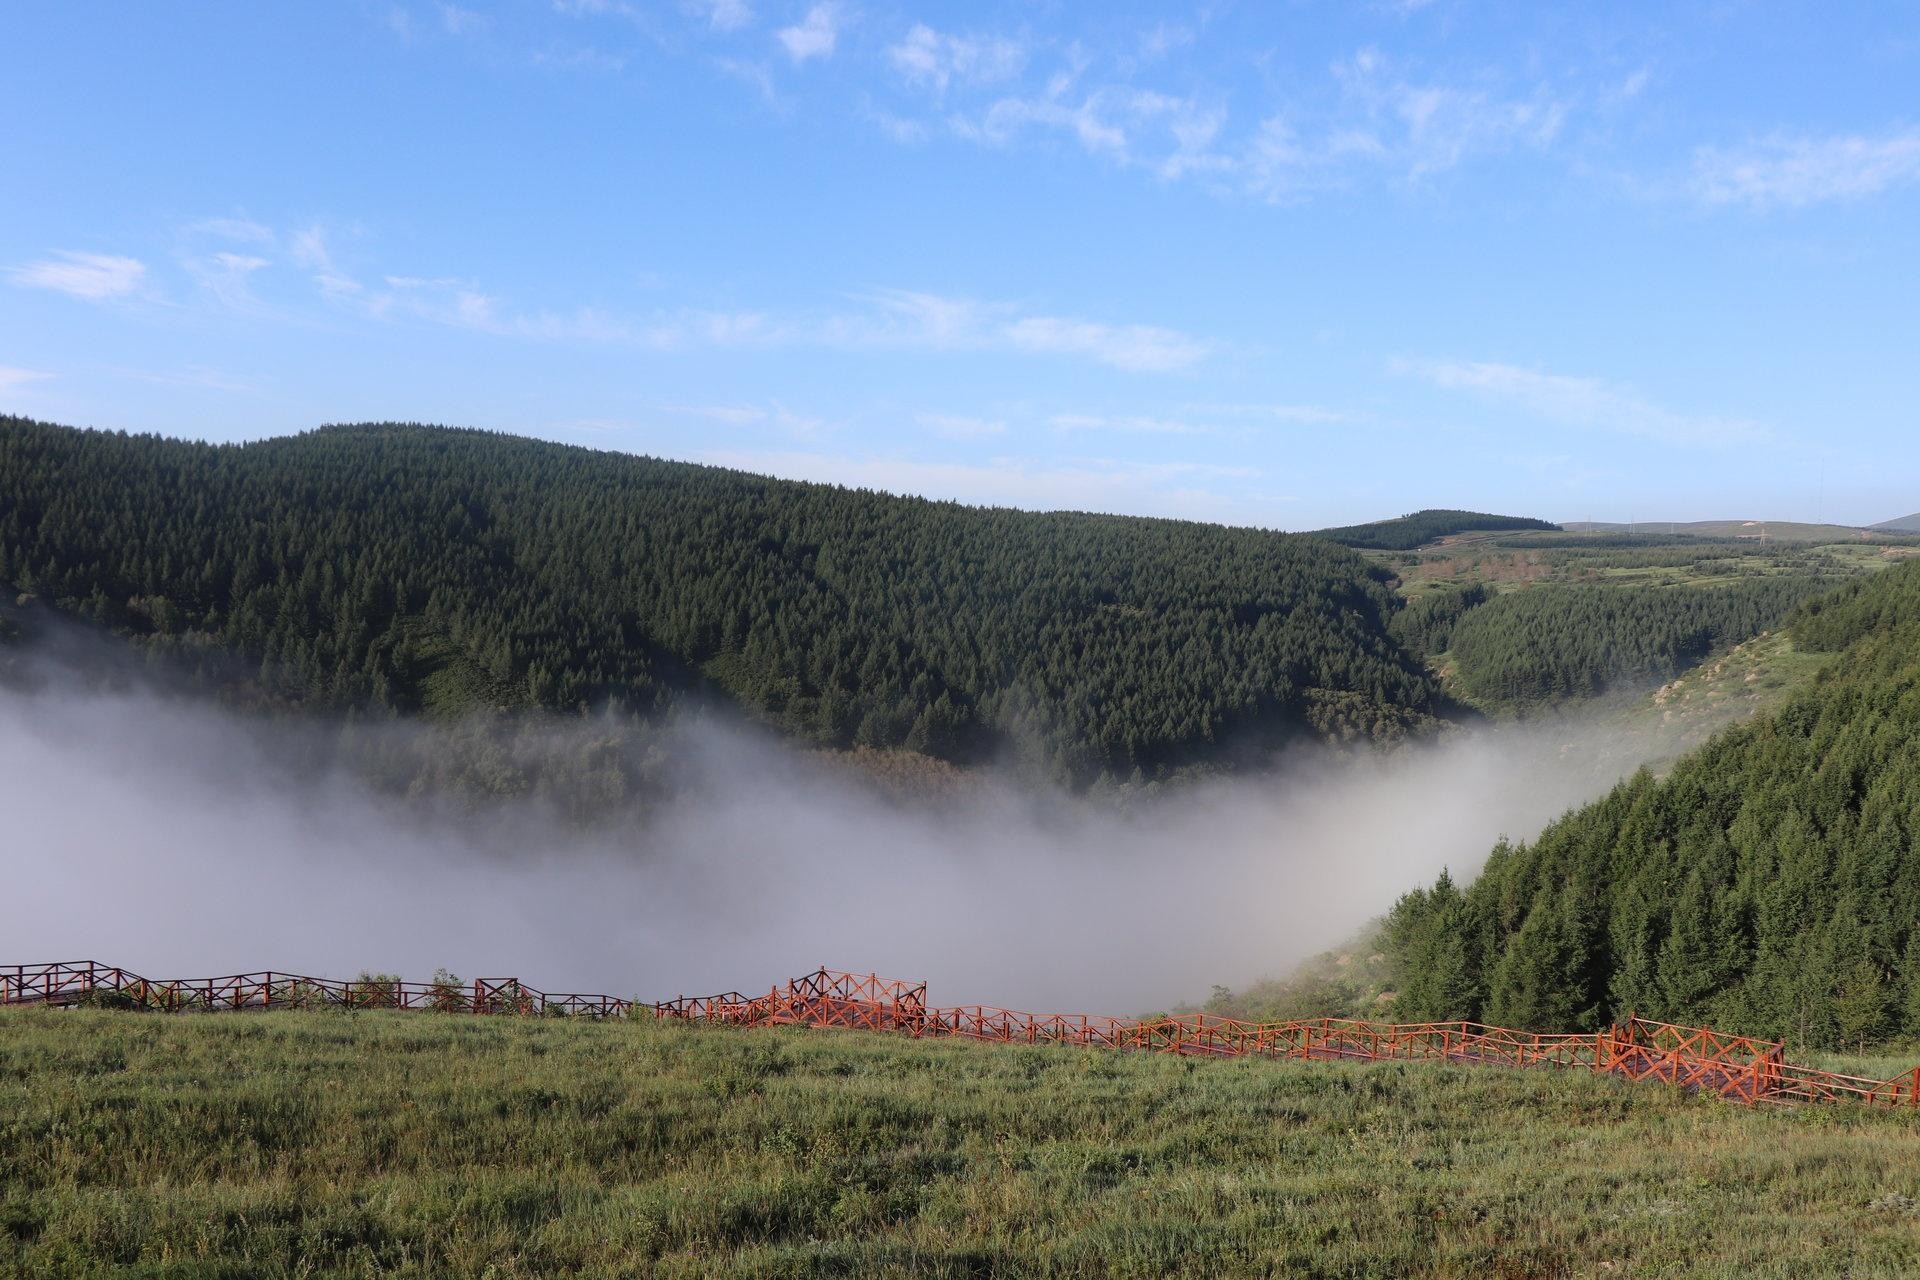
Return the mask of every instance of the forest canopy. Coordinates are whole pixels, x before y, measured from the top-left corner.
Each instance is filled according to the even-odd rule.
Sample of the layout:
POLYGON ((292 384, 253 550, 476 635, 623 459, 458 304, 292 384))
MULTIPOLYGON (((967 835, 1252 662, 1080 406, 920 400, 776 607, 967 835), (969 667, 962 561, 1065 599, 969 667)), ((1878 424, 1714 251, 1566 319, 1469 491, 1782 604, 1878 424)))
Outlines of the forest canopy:
POLYGON ((1841 650, 1833 665, 1781 710, 1727 730, 1659 778, 1643 771, 1601 800, 1554 823, 1532 844, 1500 844, 1471 885, 1448 878, 1403 897, 1389 916, 1384 936, 1401 1014, 1413 1018, 1468 1018, 1543 1030, 1591 1028, 1634 1012, 1659 1019, 1732 1026, 1821 1046, 1920 1034, 1920 559, 1890 568, 1802 606, 1788 621, 1802 647, 1841 650))
POLYGON ((1395 737, 1436 711, 1437 683, 1386 631, 1398 603, 1387 572, 1320 538, 1168 520, 980 508, 811 484, 481 432, 405 424, 338 426, 246 444, 214 445, 0 418, 0 580, 191 667, 230 697, 319 710, 455 715, 474 710, 621 708, 647 715, 687 698, 714 698, 821 745, 891 747, 962 760, 1010 750, 1073 783, 1221 762, 1296 735, 1395 737))
POLYGON ((1378 550, 1409 550, 1443 537, 1466 532, 1492 532, 1518 530, 1560 531, 1560 526, 1534 518, 1505 516, 1456 510, 1427 509, 1394 519, 1317 531, 1315 535, 1350 547, 1378 550))

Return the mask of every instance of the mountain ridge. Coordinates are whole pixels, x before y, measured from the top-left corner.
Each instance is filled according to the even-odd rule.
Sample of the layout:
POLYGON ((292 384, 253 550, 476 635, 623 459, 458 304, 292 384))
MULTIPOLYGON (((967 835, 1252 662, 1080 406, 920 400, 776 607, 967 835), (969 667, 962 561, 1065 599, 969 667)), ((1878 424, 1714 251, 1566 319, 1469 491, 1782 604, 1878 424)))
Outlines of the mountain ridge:
POLYGON ((341 425, 236 446, 80 430, 11 417, 0 423, 0 580, 183 661, 242 656, 268 695, 320 709, 436 714, 618 706, 649 713, 690 696, 721 697, 785 732, 824 745, 900 748, 955 761, 1011 752, 1073 783, 1222 763, 1272 750, 1291 737, 1397 737, 1431 721, 1442 705, 1436 681, 1385 630, 1398 605, 1390 574, 1354 551, 1305 535, 1145 518, 966 507, 460 429, 404 424, 341 425))

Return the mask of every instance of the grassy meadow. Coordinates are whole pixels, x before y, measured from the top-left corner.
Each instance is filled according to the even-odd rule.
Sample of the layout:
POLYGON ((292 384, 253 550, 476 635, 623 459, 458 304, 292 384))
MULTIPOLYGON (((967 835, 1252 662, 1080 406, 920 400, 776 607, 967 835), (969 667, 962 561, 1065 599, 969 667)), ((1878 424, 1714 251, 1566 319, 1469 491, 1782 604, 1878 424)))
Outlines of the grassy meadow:
POLYGON ((1420 1065, 1204 1061, 1062 1049, 913 1042, 852 1033, 752 1031, 392 1014, 286 1013, 208 1017, 21 1010, 0 1012, 0 1275, 192 1277, 453 1276, 1225 1276, 1896 1275, 1920 1272, 1920 1116, 1849 1109, 1759 1111, 1594 1077, 1420 1065))

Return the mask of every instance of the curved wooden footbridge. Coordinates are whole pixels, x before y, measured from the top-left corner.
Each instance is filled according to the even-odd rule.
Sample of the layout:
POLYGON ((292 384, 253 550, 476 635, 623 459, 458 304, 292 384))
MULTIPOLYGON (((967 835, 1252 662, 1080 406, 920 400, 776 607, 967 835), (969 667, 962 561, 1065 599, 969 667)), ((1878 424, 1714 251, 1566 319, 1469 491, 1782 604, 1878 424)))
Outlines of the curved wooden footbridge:
POLYGON ((512 978, 418 983, 381 978, 342 981, 267 971, 215 978, 152 980, 118 967, 86 961, 0 967, 0 1005, 103 1006, 173 1012, 289 1009, 404 1010, 501 1016, 650 1017, 733 1027, 804 1026, 1012 1044, 1040 1044, 1211 1057, 1376 1061, 1428 1061, 1503 1067, 1584 1070, 1713 1094, 1750 1105, 1846 1101, 1902 1107, 1920 1107, 1920 1066, 1887 1080, 1870 1080, 1788 1062, 1782 1043, 1638 1018, 1588 1034, 1533 1033, 1463 1021, 1398 1024, 1331 1018, 1258 1023, 1199 1013, 1136 1019, 1077 1014, 1040 1014, 982 1005, 929 1006, 924 984, 821 968, 751 997, 736 991, 649 1003, 602 994, 544 992, 512 978))

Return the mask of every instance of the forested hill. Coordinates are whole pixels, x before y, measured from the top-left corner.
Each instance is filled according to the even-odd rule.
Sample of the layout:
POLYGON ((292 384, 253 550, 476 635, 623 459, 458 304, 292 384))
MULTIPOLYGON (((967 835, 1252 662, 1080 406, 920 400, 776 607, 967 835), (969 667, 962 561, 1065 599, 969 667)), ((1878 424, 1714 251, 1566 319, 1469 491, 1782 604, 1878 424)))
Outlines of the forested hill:
POLYGON ((1720 1025, 1824 1045, 1920 1034, 1920 565, 1917 559, 1805 603, 1789 622, 1799 647, 1840 653, 1814 685, 1776 713, 1731 729, 1679 762, 1664 780, 1642 773, 1604 799, 1552 825, 1535 844, 1497 847, 1482 875, 1464 890, 1448 879, 1403 899, 1388 918, 1388 948, 1407 1016, 1475 1019, 1530 1028, 1588 1028, 1633 1011, 1663 1020, 1720 1025))
POLYGON ((1316 536, 1351 547, 1379 550, 1410 550, 1446 536, 1468 532, 1492 532, 1522 530, 1559 531, 1559 526, 1536 518, 1502 516, 1468 511, 1428 509, 1394 519, 1317 531, 1316 536))
POLYGON ((1383 571, 1322 539, 1175 521, 969 508, 462 430, 395 424, 335 427, 244 445, 211 445, 71 428, 0 418, 0 580, 221 676, 226 692, 289 705, 417 711, 619 705, 647 713, 695 691, 731 700, 788 731, 825 744, 897 746, 954 759, 1014 748, 1075 782, 1221 760, 1244 743, 1270 743, 1295 732, 1396 734, 1434 709, 1434 682, 1386 633, 1395 600, 1383 571))

